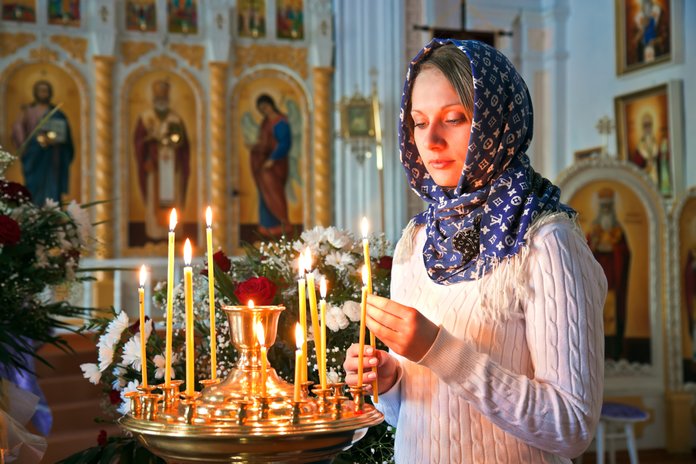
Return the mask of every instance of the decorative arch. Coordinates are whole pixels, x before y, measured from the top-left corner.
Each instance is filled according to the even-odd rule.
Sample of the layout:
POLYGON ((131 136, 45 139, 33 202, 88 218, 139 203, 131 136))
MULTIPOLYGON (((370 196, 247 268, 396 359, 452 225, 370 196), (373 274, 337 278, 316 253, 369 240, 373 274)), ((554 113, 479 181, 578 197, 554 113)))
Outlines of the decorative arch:
POLYGON ((123 80, 119 92, 120 126, 117 175, 119 190, 124 196, 117 207, 119 239, 119 247, 123 256, 165 256, 167 247, 166 241, 146 241, 142 243, 133 239, 140 227, 134 220, 142 207, 134 198, 140 199, 140 191, 137 185, 137 170, 135 166, 133 143, 133 132, 138 116, 138 112, 151 107, 150 83, 158 79, 169 79, 173 93, 180 91, 186 98, 179 98, 173 94, 171 104, 172 108, 184 121, 190 145, 190 168, 186 204, 184 211, 177 210, 179 221, 177 228, 177 237, 191 238, 195 246, 202 250, 203 210, 206 157, 206 136, 203 106, 204 92, 198 77, 186 69, 177 67, 177 62, 166 54, 152 58, 151 64, 138 67, 130 71, 123 80))
MULTIPOLYGON (((630 387, 639 378, 644 387, 657 391, 664 390, 664 351, 671 352, 670 342, 662 322, 669 316, 664 292, 666 263, 664 250, 668 239, 666 231, 666 212, 661 197, 644 172, 629 163, 606 158, 584 160, 573 165, 561 173, 557 182, 562 191, 562 200, 580 210, 582 222, 582 212, 574 203, 591 188, 596 192, 601 188, 610 187, 622 192, 627 202, 638 202, 644 213, 645 226, 647 237, 639 237, 634 230, 632 238, 634 247, 640 252, 645 253, 648 309, 650 334, 650 363, 630 363, 623 360, 616 362, 607 361, 605 369, 606 390, 621 390, 630 387)), ((624 221, 638 223, 642 220, 639 206, 634 204, 630 209, 626 207, 624 221)), ((636 268, 632 265, 631 272, 636 268)))
MULTIPOLYGON (((16 148, 11 141, 12 126, 19 114, 20 105, 31 101, 31 90, 34 82, 43 77, 54 85, 54 103, 63 103, 61 110, 66 113, 70 124, 75 150, 75 157, 70 168, 70 184, 68 198, 81 202, 92 201, 90 177, 81 174, 91 170, 89 126, 90 102, 87 79, 77 66, 69 60, 59 60, 59 53, 42 46, 31 50, 29 59, 18 59, 9 64, 0 74, 0 111, 0 127, 3 134, 2 145, 14 154, 16 148), (45 76, 46 70, 40 67, 48 68, 58 76, 52 78, 45 76), (59 83, 65 83, 68 87, 61 87, 59 83)), ((23 181, 20 163, 16 161, 6 174, 9 179, 23 181)))
MULTIPOLYGON (((279 67, 270 65, 253 68, 241 74, 234 84, 230 92, 230 125, 228 129, 231 136, 231 154, 230 163, 232 188, 239 193, 232 202, 228 217, 233 217, 233 223, 239 223, 250 220, 244 216, 249 212, 245 209, 251 203, 255 208, 257 195, 251 177, 242 174, 248 172, 248 149, 245 145, 245 129, 242 123, 242 114, 251 110, 255 113, 253 103, 258 95, 265 92, 271 94, 280 103, 279 95, 273 95, 273 91, 264 90, 264 85, 269 85, 274 82, 288 90, 297 100, 300 107, 301 127, 300 164, 299 172, 302 182, 301 187, 297 189, 299 204, 291 205, 290 217, 291 223, 300 225, 304 228, 310 227, 313 223, 311 207, 313 181, 310 176, 312 171, 311 119, 310 114, 312 104, 310 94, 304 82, 295 72, 279 67), (249 203, 249 194, 254 199, 249 203)), ((240 251, 240 239, 244 239, 240 227, 231 232, 234 252, 240 251)), ((250 137, 247 127, 246 139, 250 137)))

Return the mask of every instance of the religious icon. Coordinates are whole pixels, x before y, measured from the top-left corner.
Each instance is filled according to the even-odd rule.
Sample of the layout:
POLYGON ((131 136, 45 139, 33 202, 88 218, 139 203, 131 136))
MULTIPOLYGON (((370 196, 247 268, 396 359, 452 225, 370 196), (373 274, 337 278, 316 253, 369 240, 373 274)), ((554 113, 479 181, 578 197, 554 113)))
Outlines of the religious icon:
POLYGON ((616 361, 623 360, 647 364, 651 362, 651 332, 648 291, 648 253, 646 249, 648 233, 646 210, 633 190, 622 184, 605 181, 596 181, 589 184, 574 195, 569 204, 580 213, 578 219, 592 253, 603 269, 607 279, 607 295, 604 307, 605 358, 616 361))
POLYGON ((80 0, 48 0, 48 23, 50 24, 65 25, 79 27, 81 15, 80 8, 80 0))
POLYGON ((239 37, 262 38, 266 36, 266 12, 264 0, 239 0, 238 5, 238 16, 237 21, 238 25, 237 29, 239 37))
POLYGON ((13 1, 2 1, 2 19, 7 21, 28 22, 32 23, 36 21, 36 17, 35 0, 15 0, 13 1))
POLYGON ((42 206, 47 198, 57 201, 87 201, 82 195, 84 182, 82 157, 85 102, 82 97, 86 91, 72 72, 56 63, 36 62, 19 66, 9 72, 3 84, 2 107, 4 124, 2 128, 3 139, 0 143, 19 157, 8 167, 5 175, 9 179, 26 185, 35 192, 34 201, 42 206), (57 111, 29 137, 37 122, 42 119, 37 113, 45 114, 56 107, 57 111), (49 176, 42 180, 41 174, 49 176))
POLYGON ((183 227, 184 233, 195 241, 197 234, 198 208, 195 184, 195 164, 192 154, 192 148, 195 144, 191 137, 191 131, 195 126, 195 112, 189 110, 196 107, 191 89, 181 78, 170 73, 154 72, 141 78, 135 83, 130 99, 132 124, 132 135, 129 141, 132 147, 129 204, 128 238, 127 247, 141 247, 149 243, 166 242, 169 226, 169 216, 172 208, 176 208, 181 219, 178 231, 183 227))
POLYGON ((696 382, 696 195, 692 192, 684 204, 679 222, 679 244, 681 292, 680 299, 681 303, 682 337, 682 353, 683 375, 684 382, 696 382))
POLYGON ((157 30, 156 19, 156 5, 155 0, 128 0, 126 3, 126 30, 146 32, 154 32, 157 30))
POLYGON ((301 153, 305 152, 303 132, 303 121, 300 104, 301 98, 296 89, 277 79, 270 78, 244 83, 236 95, 248 96, 240 104, 242 139, 238 142, 240 146, 240 194, 244 200, 240 203, 241 241, 252 242, 260 238, 267 239, 295 233, 303 224, 302 207, 301 153))
POLYGON ((197 0, 168 0, 167 6, 168 18, 168 32, 173 33, 194 34, 198 32, 197 21, 197 0))
POLYGON ((617 20, 617 63, 618 75, 671 59, 671 37, 672 33, 671 20, 671 0, 617 0, 616 16, 617 20))
POLYGON ((277 23, 276 21, 277 38, 284 39, 301 40, 304 38, 303 5, 303 0, 278 0, 276 8, 277 23))
POLYGON ((619 158, 629 160, 644 170, 662 195, 668 197, 672 195, 674 190, 673 182, 674 172, 670 135, 669 116, 670 112, 667 85, 661 86, 621 97, 617 97, 615 101, 618 123, 619 158))

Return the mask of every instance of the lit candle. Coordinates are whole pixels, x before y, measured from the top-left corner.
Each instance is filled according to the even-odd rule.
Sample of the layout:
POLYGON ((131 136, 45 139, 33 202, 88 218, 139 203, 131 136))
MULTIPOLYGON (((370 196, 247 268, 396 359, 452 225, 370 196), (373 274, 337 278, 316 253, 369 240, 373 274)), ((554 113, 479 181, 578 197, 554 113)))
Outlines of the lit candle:
POLYGON ((293 398, 295 402, 300 402, 300 388, 302 381, 302 372, 305 370, 302 365, 303 361, 303 350, 304 340, 303 331, 301 325, 297 322, 295 331, 296 345, 297 349, 295 355, 295 370, 294 393, 293 398))
POLYGON ((307 248, 305 252, 305 262, 307 274, 307 289, 310 306, 310 312, 312 321, 312 325, 315 343, 315 351, 318 369, 321 370, 320 355, 321 348, 320 343, 320 332, 316 293, 314 276, 311 270, 312 262, 311 251, 307 248))
POLYGON ((256 335, 260 346, 261 368, 261 396, 266 398, 267 394, 266 386, 267 376, 267 349, 265 345, 265 337, 263 325, 260 321, 257 321, 255 328, 256 335))
MULTIPOLYGON (((373 294, 370 253, 369 248, 368 231, 369 227, 367 218, 363 217, 361 224, 361 230, 363 238, 364 264, 366 269, 367 277, 366 283, 367 289, 367 294, 373 294)), ((373 402, 378 403, 379 398, 377 388, 377 379, 373 383, 373 402)), ((376 336, 370 331, 370 344, 376 351, 376 336)), ((371 370, 376 373, 378 368, 374 365, 371 370)))
POLYGON ((169 387, 171 383, 172 347, 172 339, 173 329, 172 327, 173 313, 174 260, 175 260, 174 254, 175 236, 174 229, 177 223, 177 216, 176 209, 172 209, 170 216, 169 232, 168 237, 168 253, 167 276, 167 291, 166 314, 166 331, 165 354, 165 386, 169 387))
POLYGON ((361 306, 360 331, 359 332, 359 344, 358 375, 357 386, 360 387, 363 385, 363 362, 365 341, 366 321, 366 315, 367 281, 365 266, 363 266, 362 273, 363 285, 362 289, 361 306))
POLYGON ((144 287, 147 276, 147 271, 145 265, 142 265, 140 269, 138 294, 139 296, 139 306, 140 328, 141 353, 142 377, 142 386, 147 387, 148 385, 147 366, 146 345, 147 341, 145 331, 144 293, 144 287))
POLYGON ((209 303, 210 331, 211 374, 211 379, 216 379, 217 368, 216 353, 216 336, 215 313, 214 271, 214 266, 212 240, 212 208, 208 206, 205 213, 207 226, 206 229, 208 268, 209 303))
POLYGON ((327 375, 326 360, 327 355, 326 352, 326 310, 327 306, 326 302, 327 288, 327 283, 325 277, 322 277, 320 284, 320 293, 321 297, 320 304, 321 319, 320 338, 320 361, 319 365, 320 371, 320 381, 322 389, 326 389, 327 375))
POLYGON ((192 256, 192 250, 190 240, 186 238, 184 249, 184 280, 185 308, 186 326, 185 324, 186 344, 186 396, 193 396, 195 391, 194 350, 194 330, 193 307, 192 270, 191 264, 192 256))
MULTIPOLYGON (((300 325, 304 334, 307 330, 306 315, 306 292, 304 275, 305 271, 304 254, 302 252, 299 258, 299 265, 298 263, 300 277, 298 281, 299 312, 300 325)), ((302 354, 305 360, 306 359, 307 349, 307 344, 305 339, 302 346, 302 354)), ((301 370, 302 374, 302 378, 301 382, 303 382, 307 379, 306 362, 305 363, 305 368, 301 370)))

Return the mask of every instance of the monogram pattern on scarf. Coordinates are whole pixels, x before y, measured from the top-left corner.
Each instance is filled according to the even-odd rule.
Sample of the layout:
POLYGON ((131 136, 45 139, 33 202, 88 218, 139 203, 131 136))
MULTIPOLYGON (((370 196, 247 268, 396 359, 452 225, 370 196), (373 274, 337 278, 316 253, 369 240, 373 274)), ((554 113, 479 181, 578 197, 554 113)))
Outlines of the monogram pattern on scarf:
POLYGON ((427 237, 423 252, 425 266, 432 281, 445 285, 480 278, 503 259, 517 255, 526 244, 525 234, 540 213, 562 211, 572 215, 574 210, 560 203, 560 189, 533 170, 526 152, 532 139, 533 117, 531 98, 524 81, 507 58, 499 51, 481 42, 434 39, 411 61, 404 86, 400 116, 400 156, 412 189, 428 203, 428 209, 414 218, 418 224, 425 224, 427 237), (474 88, 474 104, 470 138, 463 170, 457 186, 453 189, 444 189, 437 185, 428 173, 418 152, 409 123, 410 115, 405 113, 410 106, 414 67, 434 49, 450 42, 467 56, 471 64, 474 88), (473 242, 479 248, 472 253, 473 242))

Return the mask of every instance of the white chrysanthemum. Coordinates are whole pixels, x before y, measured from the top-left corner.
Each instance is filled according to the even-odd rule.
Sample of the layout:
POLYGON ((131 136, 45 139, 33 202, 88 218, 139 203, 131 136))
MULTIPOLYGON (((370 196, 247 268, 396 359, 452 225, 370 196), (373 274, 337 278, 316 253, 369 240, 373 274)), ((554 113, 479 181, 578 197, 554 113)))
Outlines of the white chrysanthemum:
POLYGON ((330 305, 327 311, 326 324, 329 329, 334 332, 344 329, 349 325, 349 321, 343 312, 340 307, 330 305))
MULTIPOLYGON (((123 354, 122 361, 125 366, 130 366, 136 371, 140 372, 142 368, 141 359, 141 338, 139 333, 131 337, 126 343, 123 348, 123 354)), ((145 322, 145 341, 146 345, 148 340, 152 330, 152 320, 145 322)))
POLYGON ((317 227, 303 231, 301 235, 301 240, 305 242, 305 245, 313 248, 318 246, 321 242, 324 237, 325 229, 320 226, 315 226, 317 227))
MULTIPOLYGON (((165 375, 166 360, 165 356, 161 355, 154 355, 153 361, 156 367, 155 374, 155 378, 159 378, 163 379, 165 375)), ((176 363, 179 357, 177 353, 173 353, 172 358, 172 363, 176 363)), ((170 371, 171 380, 175 378, 175 372, 173 368, 170 371)))
POLYGON ((339 383, 340 381, 340 377, 338 373, 332 368, 327 372, 327 381, 330 383, 339 383))
POLYGON ((44 246, 38 243, 35 250, 36 262, 35 267, 41 269, 46 268, 50 265, 48 255, 44 246))
POLYGON ((334 227, 329 227, 326 231, 325 236, 327 241, 334 247, 340 249, 349 249, 352 245, 352 241, 350 236, 346 233, 334 227))
POLYGON ((108 325, 105 334, 115 341, 119 340, 124 330, 129 326, 130 322, 128 316, 124 311, 120 311, 112 321, 108 325))
POLYGON ((324 263, 329 266, 333 267, 340 271, 348 271, 353 268, 355 263, 354 258, 350 253, 343 252, 339 251, 333 251, 328 253, 324 260, 324 263))
POLYGON ((51 198, 46 198, 44 208, 49 210, 52 209, 57 209, 59 206, 58 202, 57 202, 51 198))
POLYGON ((86 210, 73 200, 66 208, 67 212, 73 219, 77 226, 78 238, 81 246, 85 248, 88 244, 92 233, 92 228, 89 216, 86 210))
POLYGON ((127 373, 126 369, 118 365, 113 369, 112 373, 115 378, 112 383, 112 389, 119 391, 126 385, 126 380, 123 376, 127 373))
POLYGON ((138 379, 131 381, 124 388, 121 392, 121 396, 122 402, 117 411, 121 414, 127 414, 130 410, 130 402, 125 395, 130 392, 136 391, 140 383, 138 379))
POLYGON ((83 373, 83 377, 88 380, 92 383, 96 385, 98 384, 101 378, 101 372, 97 364, 91 363, 80 364, 80 367, 83 373))
POLYGON ((101 337, 97 346, 98 348, 99 370, 102 372, 106 370, 112 363, 114 354, 113 345, 105 342, 107 341, 102 342, 102 338, 101 337))
POLYGON ((357 322, 360 321, 361 313, 361 304, 355 301, 347 300, 342 306, 342 310, 349 320, 353 322, 357 322))

